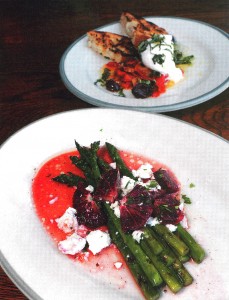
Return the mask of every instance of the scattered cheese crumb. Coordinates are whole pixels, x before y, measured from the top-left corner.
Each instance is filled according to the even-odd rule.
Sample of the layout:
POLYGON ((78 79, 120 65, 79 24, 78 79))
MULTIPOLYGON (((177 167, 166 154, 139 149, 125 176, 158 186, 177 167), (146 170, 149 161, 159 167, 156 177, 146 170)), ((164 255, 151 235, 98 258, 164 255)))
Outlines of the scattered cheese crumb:
POLYGON ((135 232, 134 230, 132 234, 133 238, 134 239, 135 239, 139 244, 142 237, 143 231, 139 230, 135 230, 135 232))
POLYGON ((94 191, 94 187, 92 185, 88 185, 85 189, 90 192, 92 193, 94 191))
POLYGON ((121 187, 123 195, 125 195, 131 191, 134 187, 136 182, 134 182, 136 181, 130 178, 131 177, 123 176, 121 179, 121 187))
POLYGON ((116 163, 115 162, 113 163, 108 164, 114 169, 116 169, 116 163))
POLYGON ((112 203, 110 207, 113 209, 115 215, 119 218, 120 218, 120 213, 119 202, 118 201, 114 201, 116 202, 112 203))
POLYGON ((75 213, 76 215, 76 210, 73 208, 69 207, 61 217, 54 220, 58 223, 57 224, 58 228, 62 230, 66 233, 68 233, 72 231, 72 230, 76 230, 78 227, 78 223, 75 213))
POLYGON ((172 232, 176 231, 177 228, 178 227, 172 224, 166 224, 166 227, 172 232))
POLYGON ((136 170, 132 170, 132 173, 135 177, 139 177, 143 179, 147 179, 152 177, 153 173, 152 168, 154 167, 151 164, 147 163, 142 165, 136 170))
POLYGON ((58 243, 58 247, 61 252, 65 254, 68 254, 73 255, 80 252, 85 247, 86 243, 86 239, 81 237, 75 233, 70 236, 68 236, 66 240, 61 241, 58 243))
POLYGON ((87 235, 86 239, 89 245, 89 249, 94 255, 98 253, 103 249, 107 247, 111 244, 111 240, 109 234, 100 230, 94 230, 96 231, 92 231, 87 235))
POLYGON ((158 219, 155 217, 156 218, 151 217, 147 220, 146 225, 152 226, 156 226, 155 225, 160 223, 158 219))

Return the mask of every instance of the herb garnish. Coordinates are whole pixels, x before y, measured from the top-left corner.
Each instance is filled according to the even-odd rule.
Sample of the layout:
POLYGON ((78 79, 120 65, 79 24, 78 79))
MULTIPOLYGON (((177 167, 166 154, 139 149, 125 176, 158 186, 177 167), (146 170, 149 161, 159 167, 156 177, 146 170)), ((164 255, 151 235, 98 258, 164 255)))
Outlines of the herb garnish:
POLYGON ((157 63, 161 65, 164 63, 165 59, 165 55, 163 54, 155 54, 152 59, 153 63, 156 64, 157 63))
POLYGON ((109 69, 105 68, 104 69, 104 70, 101 76, 102 77, 98 79, 93 83, 96 85, 98 84, 96 83, 101 83, 101 86, 105 86, 106 82, 110 75, 110 73, 109 69))
POLYGON ((193 55, 187 56, 184 57, 182 52, 178 50, 174 50, 174 61, 176 65, 181 64, 191 64, 194 57, 193 55))
POLYGON ((182 195, 182 199, 183 199, 185 204, 191 204, 192 203, 191 200, 187 195, 183 194, 182 195))

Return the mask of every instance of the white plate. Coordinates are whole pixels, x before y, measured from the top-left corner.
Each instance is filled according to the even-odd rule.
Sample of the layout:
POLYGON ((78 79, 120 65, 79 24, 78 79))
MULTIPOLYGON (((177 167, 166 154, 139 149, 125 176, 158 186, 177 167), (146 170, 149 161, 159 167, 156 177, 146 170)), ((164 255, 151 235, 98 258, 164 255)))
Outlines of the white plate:
POLYGON ((63 113, 45 118, 30 125, 21 130, 8 139, 2 147, 0 157, 1 170, 0 209, 0 234, 1 252, 0 257, 3 268, 21 290, 31 299, 58 300, 89 299, 98 300, 141 299, 141 295, 130 279, 126 288, 118 289, 115 281, 111 277, 106 277, 103 272, 93 275, 83 266, 76 265, 57 250, 54 244, 44 230, 34 211, 31 195, 31 182, 36 168, 52 156, 66 150, 74 148, 74 138, 82 145, 88 145, 93 141, 100 140, 103 144, 106 140, 120 148, 133 151, 158 160, 169 166, 175 173, 183 185, 183 192, 191 197, 193 203, 187 208, 190 225, 190 231, 207 251, 208 255, 205 261, 199 265, 193 263, 186 265, 196 280, 192 285, 176 296, 167 293, 160 299, 229 299, 229 271, 228 264, 229 242, 229 223, 228 213, 229 209, 227 173, 229 168, 228 159, 228 146, 226 142, 214 135, 182 122, 164 116, 133 111, 96 108, 63 113), (195 184, 195 188, 188 188, 191 182, 195 184))
MULTIPOLYGON (((87 39, 86 34, 77 40, 67 49, 62 58, 60 64, 60 73, 63 81, 68 89, 76 96, 87 102, 97 106, 104 107, 125 108, 150 112, 163 112, 181 109, 196 105, 208 100, 216 96, 225 90, 229 85, 228 75, 229 65, 229 61, 226 57, 229 50, 228 35, 221 30, 211 25, 201 22, 189 19, 169 17, 147 17, 146 19, 168 30, 170 34, 174 35, 181 49, 187 55, 195 55, 194 65, 186 70, 185 75, 185 79, 166 91, 166 93, 157 98, 137 99, 129 92, 125 98, 116 96, 104 88, 94 85, 94 83, 100 76, 99 72, 102 66, 108 61, 87 46, 87 39)), ((115 32, 113 33, 123 34, 121 26, 118 22, 98 28, 97 30, 115 32)))

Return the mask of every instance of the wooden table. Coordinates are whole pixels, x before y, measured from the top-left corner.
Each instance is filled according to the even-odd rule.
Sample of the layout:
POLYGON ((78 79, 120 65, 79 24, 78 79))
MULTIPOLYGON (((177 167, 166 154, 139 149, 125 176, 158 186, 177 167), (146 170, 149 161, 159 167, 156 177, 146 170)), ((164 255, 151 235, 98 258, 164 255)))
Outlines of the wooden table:
MULTIPOLYGON (((143 16, 151 15, 160 16, 175 16, 195 19, 209 23, 227 32, 229 28, 229 12, 227 0, 208 1, 204 0, 200 1, 190 0, 151 1, 145 0, 140 1, 88 0, 57 0, 53 1, 4 0, 0 2, 1 61, 0 65, 1 87, 0 93, 1 121, 0 143, 4 141, 19 129, 30 123, 43 117, 64 111, 93 107, 76 97, 67 90, 61 81, 58 68, 60 59, 66 48, 76 39, 90 30, 119 19, 120 13, 125 10, 143 16)), ((208 130, 228 140, 229 136, 228 89, 211 100, 196 106, 178 111, 166 113, 166 115, 192 123, 208 130)), ((27 299, 18 289, 0 268, 0 299, 27 299)))

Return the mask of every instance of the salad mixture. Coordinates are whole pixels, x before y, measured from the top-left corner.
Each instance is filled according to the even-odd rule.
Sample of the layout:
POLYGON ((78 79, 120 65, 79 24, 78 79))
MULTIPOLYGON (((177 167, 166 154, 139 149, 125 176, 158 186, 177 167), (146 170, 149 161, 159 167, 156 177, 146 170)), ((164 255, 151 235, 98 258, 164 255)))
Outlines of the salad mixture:
POLYGON ((46 228, 57 244, 59 251, 76 260, 85 262, 89 261, 91 257, 103 255, 108 249, 118 249, 123 258, 113 264, 116 270, 122 269, 122 264, 126 264, 146 299, 159 299, 163 286, 167 285, 172 292, 176 293, 193 282, 193 278, 183 264, 191 259, 200 264, 205 256, 205 251, 188 232, 188 223, 185 214, 185 205, 191 202, 187 196, 181 194, 180 184, 173 173, 165 166, 155 161, 131 153, 118 150, 114 145, 107 143, 100 148, 100 142, 94 142, 89 147, 85 147, 75 142, 77 150, 59 155, 46 162, 39 170, 34 178, 32 187, 35 206, 38 215, 46 228))
POLYGON ((102 69, 101 76, 94 84, 99 84, 119 96, 125 97, 124 90, 130 90, 135 98, 140 98, 157 97, 166 91, 167 88, 172 86, 180 81, 184 78, 184 65, 191 65, 194 55, 184 56, 180 50, 174 36, 165 29, 141 17, 138 17, 128 12, 122 12, 120 20, 121 29, 125 32, 125 36, 109 32, 97 31, 90 31, 87 33, 88 39, 88 46, 105 58, 113 61, 104 65, 102 69))

